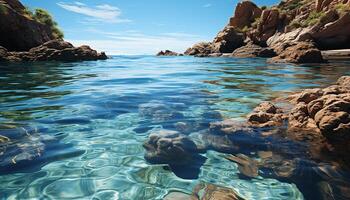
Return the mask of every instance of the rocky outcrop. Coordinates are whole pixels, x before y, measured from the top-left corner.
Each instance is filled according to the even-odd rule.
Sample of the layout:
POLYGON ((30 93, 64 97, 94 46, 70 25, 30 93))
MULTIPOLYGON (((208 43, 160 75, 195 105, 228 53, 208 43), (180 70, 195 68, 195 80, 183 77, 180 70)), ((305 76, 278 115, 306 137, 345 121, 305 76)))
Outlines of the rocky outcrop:
POLYGON ((320 133, 331 142, 338 141, 350 143, 350 76, 344 76, 338 80, 337 85, 333 85, 323 89, 308 89, 296 94, 289 96, 287 99, 293 106, 291 110, 285 110, 278 108, 271 103, 263 103, 256 108, 248 117, 248 121, 251 125, 260 127, 271 126, 280 126, 286 119, 288 122, 288 127, 289 131, 296 132, 304 131, 316 133, 320 133))
POLYGON ((25 7, 17 0, 1 0, 0 3, 0 46, 2 46, 10 51, 26 51, 32 48, 40 45, 50 40, 56 39, 54 34, 52 32, 50 26, 40 23, 33 19, 28 13, 25 7))
POLYGON ((270 62, 279 63, 321 63, 325 62, 325 61, 322 56, 321 51, 316 48, 312 43, 306 42, 300 42, 288 47, 281 53, 277 56, 269 60, 270 62))
POLYGON ((249 27, 252 23, 256 21, 256 19, 260 17, 262 12, 261 8, 260 8, 252 2, 250 1, 242 1, 237 4, 234 16, 230 19, 229 26, 235 27, 236 28, 240 28, 249 27))
POLYGON ((212 43, 214 52, 217 53, 231 53, 236 49, 244 45, 244 38, 242 33, 238 33, 234 27, 232 26, 226 26, 222 31, 218 33, 218 34, 215 38, 212 43))
POLYGON ((4 48, 0 48, 0 61, 16 62, 27 61, 33 62, 38 61, 66 61, 70 62, 72 61, 95 60, 103 60, 108 58, 103 51, 101 54, 96 51, 85 45, 80 47, 75 47, 71 44, 62 40, 52 40, 30 50, 25 52, 9 52, 4 48))
MULTIPOLYGON (((234 16, 230 20, 229 24, 218 35, 213 42, 202 44, 186 51, 186 55, 208 56, 214 53, 230 53, 240 47, 246 45, 250 45, 251 42, 262 47, 267 47, 272 48, 279 57, 269 60, 272 62, 291 62, 296 63, 325 62, 319 50, 339 49, 350 48, 350 0, 319 0, 309 1, 287 0, 281 1, 279 5, 263 10, 250 1, 243 1, 237 4, 234 16)), ((259 47, 255 47, 252 49, 247 48, 238 49, 232 56, 243 57, 265 57, 265 54, 260 54, 259 47)), ((348 59, 347 55, 336 58, 340 59, 348 59)))
POLYGON ((166 51, 160 51, 159 54, 158 52, 156 56, 183 56, 183 54, 181 54, 168 50, 164 50, 166 51))
POLYGON ((257 44, 264 45, 262 46, 266 45, 266 41, 272 36, 274 35, 279 28, 281 28, 285 15, 280 16, 279 10, 275 9, 269 9, 263 11, 261 17, 258 22, 257 24, 257 28, 248 33, 249 37, 257 44))
POLYGON ((239 48, 235 50, 232 54, 233 57, 245 58, 262 57, 270 58, 276 56, 276 54, 272 48, 264 48, 258 45, 252 44, 246 44, 248 45, 239 48))
MULTIPOLYGON (((310 32, 311 37, 312 37, 317 45, 321 49, 341 49, 350 48, 350 12, 345 13, 343 16, 339 16, 336 11, 332 10, 321 20, 325 21, 314 27, 310 32)), ((350 5, 349 8, 350 10, 350 5)))
POLYGON ((214 52, 213 46, 211 42, 201 42, 194 45, 190 48, 187 49, 184 54, 187 55, 208 55, 214 52))

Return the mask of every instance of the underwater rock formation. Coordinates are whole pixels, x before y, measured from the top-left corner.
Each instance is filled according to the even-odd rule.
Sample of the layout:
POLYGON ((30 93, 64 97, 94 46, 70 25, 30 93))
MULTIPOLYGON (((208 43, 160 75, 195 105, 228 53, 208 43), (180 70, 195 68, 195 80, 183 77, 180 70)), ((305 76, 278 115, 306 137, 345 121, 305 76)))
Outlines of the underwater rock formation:
POLYGON ((179 165, 187 165, 193 162, 193 155, 197 152, 197 148, 194 142, 185 135, 183 135, 175 131, 165 130, 161 130, 150 135, 148 140, 143 145, 146 150, 145 159, 152 163, 162 164, 179 165))

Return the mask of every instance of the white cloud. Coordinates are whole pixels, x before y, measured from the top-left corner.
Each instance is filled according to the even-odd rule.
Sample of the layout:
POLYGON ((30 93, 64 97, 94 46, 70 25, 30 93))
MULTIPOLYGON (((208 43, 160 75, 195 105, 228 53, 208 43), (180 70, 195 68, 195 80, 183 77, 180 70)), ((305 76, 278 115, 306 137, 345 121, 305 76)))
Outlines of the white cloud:
POLYGON ((98 5, 94 7, 90 7, 87 5, 83 3, 79 2, 68 3, 62 2, 60 2, 56 4, 66 10, 76 13, 84 15, 89 17, 88 20, 91 21, 96 21, 110 23, 115 23, 130 22, 130 20, 121 18, 121 14, 122 14, 121 10, 117 7, 112 6, 107 4, 98 5))
POLYGON ((138 32, 134 30, 130 31, 120 32, 104 32, 99 30, 93 29, 88 29, 87 31, 97 34, 103 35, 104 39, 94 40, 68 40, 77 46, 85 44, 89 45, 99 51, 104 51, 110 55, 153 55, 162 50, 169 49, 180 53, 185 51, 189 47, 198 42, 206 41, 210 39, 199 36, 190 34, 182 33, 166 33, 155 35, 149 35, 138 32))
POLYGON ((209 3, 202 6, 205 8, 208 8, 212 6, 213 5, 209 3))

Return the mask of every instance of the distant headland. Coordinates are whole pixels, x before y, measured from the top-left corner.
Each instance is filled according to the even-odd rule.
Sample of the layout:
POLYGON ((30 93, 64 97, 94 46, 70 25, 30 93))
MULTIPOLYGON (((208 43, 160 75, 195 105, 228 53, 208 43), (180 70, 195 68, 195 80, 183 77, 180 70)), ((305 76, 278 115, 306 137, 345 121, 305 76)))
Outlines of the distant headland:
MULTIPOLYGON (((203 42, 196 44, 184 52, 185 55, 191 55, 201 57, 217 57, 221 56, 234 57, 268 57, 270 62, 305 63, 322 63, 329 59, 348 59, 350 56, 350 51, 343 49, 350 49, 350 0, 284 0, 277 5, 269 8, 265 6, 259 7, 251 1, 241 1, 237 6, 234 15, 229 21, 228 25, 221 31, 217 35, 212 42, 203 42)), ((168 55, 176 55, 174 52, 168 55)))

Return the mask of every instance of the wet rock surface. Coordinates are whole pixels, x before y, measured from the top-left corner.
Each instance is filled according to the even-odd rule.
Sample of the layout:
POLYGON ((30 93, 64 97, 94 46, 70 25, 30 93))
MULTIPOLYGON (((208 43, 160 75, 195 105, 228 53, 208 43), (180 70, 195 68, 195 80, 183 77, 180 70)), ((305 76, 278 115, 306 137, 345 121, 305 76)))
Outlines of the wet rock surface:
POLYGON ((80 47, 75 47, 71 44, 62 40, 51 40, 37 47, 35 47, 25 52, 10 52, 3 48, 0 48, 0 61, 16 62, 31 61, 29 62, 42 61, 64 61, 71 62, 75 61, 94 60, 104 60, 108 58, 104 52, 100 53, 96 51, 85 45, 80 47))
POLYGON ((197 185, 196 185, 191 194, 187 194, 180 192, 171 192, 164 197, 164 200, 220 200, 245 200, 238 193, 232 189, 224 187, 221 187, 213 184, 207 183, 201 183, 197 185))
POLYGON ((248 45, 241 47, 235 50, 234 51, 232 54, 233 57, 246 58, 263 57, 270 58, 276 56, 276 54, 273 49, 269 48, 264 48, 260 46, 252 44, 248 44, 248 45))

